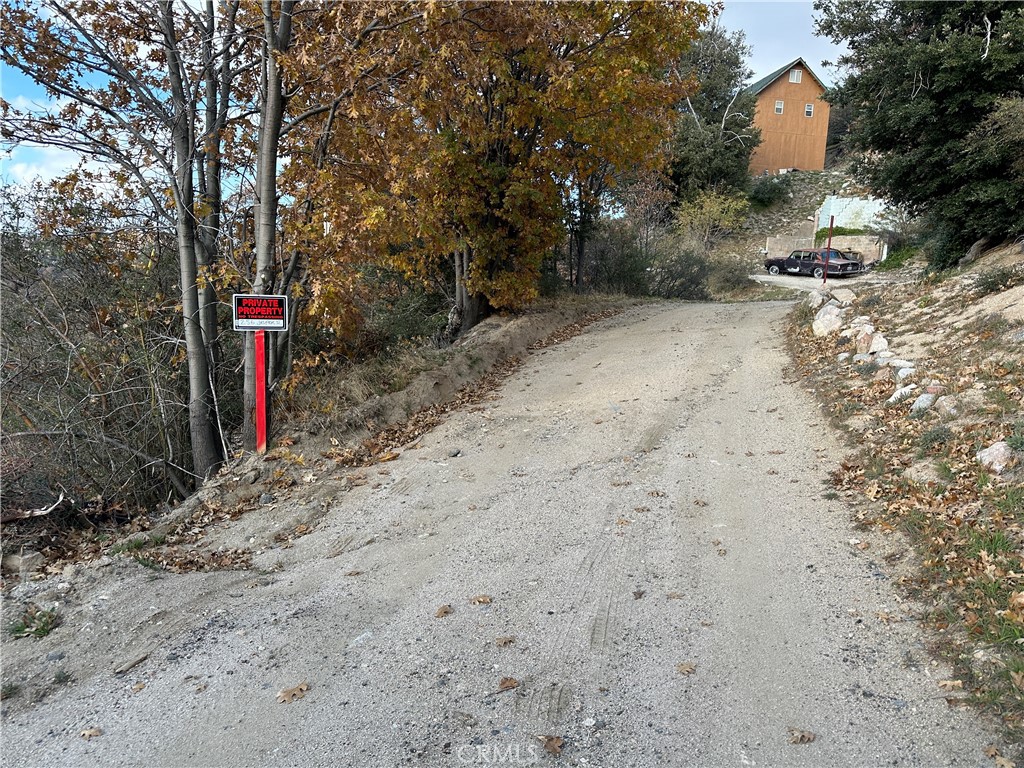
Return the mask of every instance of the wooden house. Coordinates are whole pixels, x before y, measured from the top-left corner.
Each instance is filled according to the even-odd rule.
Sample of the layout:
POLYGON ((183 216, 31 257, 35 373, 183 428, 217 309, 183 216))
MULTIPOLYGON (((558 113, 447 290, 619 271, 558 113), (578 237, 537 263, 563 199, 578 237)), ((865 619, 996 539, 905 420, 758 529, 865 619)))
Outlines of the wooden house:
POLYGON ((829 121, 829 104, 821 99, 826 87, 801 57, 747 87, 757 98, 754 124, 761 130, 761 144, 753 151, 750 162, 751 175, 758 175, 766 172, 774 174, 782 170, 823 170, 829 121))

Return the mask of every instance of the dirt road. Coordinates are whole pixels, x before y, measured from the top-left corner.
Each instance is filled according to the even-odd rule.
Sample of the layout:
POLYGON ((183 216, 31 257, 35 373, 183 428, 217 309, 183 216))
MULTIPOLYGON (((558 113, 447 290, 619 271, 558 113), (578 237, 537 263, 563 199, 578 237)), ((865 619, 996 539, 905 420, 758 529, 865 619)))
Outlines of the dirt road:
POLYGON ((265 572, 158 577, 133 564, 80 589, 96 615, 88 627, 59 628, 69 655, 101 648, 108 633, 146 631, 152 649, 145 662, 115 678, 105 658, 95 674, 30 707, 13 709, 4 723, 4 765, 145 766, 455 766, 459 765, 702 766, 992 765, 981 751, 996 739, 971 712, 948 705, 939 683, 952 673, 934 660, 892 583, 903 555, 897 536, 869 538, 870 548, 858 550, 843 502, 825 500, 827 475, 844 453, 808 394, 787 376, 781 329, 788 304, 672 305, 634 309, 556 347, 534 353, 491 402, 453 417, 394 461, 367 471, 367 484, 334 496, 313 533, 257 558, 265 572), (291 703, 278 703, 277 692, 307 680, 310 690, 291 703), (547 753, 537 735, 563 738, 561 757, 547 753), (791 743, 791 730, 816 734, 812 743, 791 743), (88 741, 78 734, 92 726, 104 732, 88 741))

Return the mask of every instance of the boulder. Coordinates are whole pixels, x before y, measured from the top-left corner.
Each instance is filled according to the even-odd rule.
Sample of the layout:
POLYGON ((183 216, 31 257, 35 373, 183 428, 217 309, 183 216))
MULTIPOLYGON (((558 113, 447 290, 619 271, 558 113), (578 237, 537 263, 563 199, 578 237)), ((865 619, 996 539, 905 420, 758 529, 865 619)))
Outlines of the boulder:
POLYGON ((856 338, 856 344, 857 352, 863 354, 867 354, 870 349, 874 335, 872 332, 863 332, 856 338))
POLYGON ((897 370, 896 375, 897 382, 901 382, 915 374, 916 369, 912 367, 902 367, 897 370))
POLYGON ((34 571, 42 567, 45 561, 43 553, 32 551, 25 551, 20 554, 14 554, 4 555, 0 561, 0 571, 11 573, 18 573, 24 571, 34 571))
POLYGON ((825 336, 837 331, 841 328, 842 324, 843 312, 838 306, 827 304, 816 313, 812 326, 812 330, 816 336, 825 336))
POLYGON ((896 390, 887 401, 887 403, 894 404, 902 401, 908 398, 918 387, 916 384, 910 384, 896 390))
POLYGON ((832 297, 844 306, 848 306, 854 302, 857 298, 853 291, 845 288, 838 288, 831 291, 832 297))
POLYGON ((817 290, 813 290, 808 296, 807 303, 812 309, 816 309, 826 302, 827 298, 827 295, 817 290))
POLYGON ((858 353, 853 356, 852 361, 854 363, 859 363, 872 361, 872 356, 866 353, 858 353))
POLYGON ((896 368, 914 368, 914 362, 899 358, 893 357, 886 360, 886 365, 896 368))
POLYGON ((837 357, 837 362, 842 363, 847 362, 851 356, 851 352, 841 352, 837 357))
POLYGON ((959 415, 959 401, 953 396, 946 395, 938 397, 935 403, 935 409, 940 415, 948 417, 955 417, 959 415))
POLYGON ((987 448, 980 451, 976 454, 976 460, 988 469, 999 475, 1010 464, 1014 456, 1014 452, 1005 441, 1000 441, 995 443, 987 448))
POLYGON ((882 334, 877 333, 873 334, 870 346, 867 351, 870 353, 876 353, 888 350, 888 342, 882 334))
POLYGON ((936 399, 936 395, 932 393, 923 393, 914 402, 911 407, 911 413, 916 413, 925 411, 932 407, 936 399))

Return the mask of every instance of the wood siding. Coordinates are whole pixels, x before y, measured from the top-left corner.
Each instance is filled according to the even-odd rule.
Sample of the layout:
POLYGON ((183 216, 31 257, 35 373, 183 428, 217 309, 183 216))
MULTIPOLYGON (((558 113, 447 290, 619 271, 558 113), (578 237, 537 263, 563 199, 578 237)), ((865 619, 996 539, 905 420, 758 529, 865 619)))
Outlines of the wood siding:
POLYGON ((825 90, 803 67, 795 67, 802 69, 801 83, 790 83, 790 69, 759 93, 754 123, 761 130, 762 142, 752 153, 749 171, 756 176, 764 172, 777 173, 780 169, 823 170, 829 119, 829 104, 819 99, 825 90), (783 115, 775 114, 776 101, 783 101, 783 115), (804 110, 807 104, 813 104, 813 117, 807 117, 804 110))

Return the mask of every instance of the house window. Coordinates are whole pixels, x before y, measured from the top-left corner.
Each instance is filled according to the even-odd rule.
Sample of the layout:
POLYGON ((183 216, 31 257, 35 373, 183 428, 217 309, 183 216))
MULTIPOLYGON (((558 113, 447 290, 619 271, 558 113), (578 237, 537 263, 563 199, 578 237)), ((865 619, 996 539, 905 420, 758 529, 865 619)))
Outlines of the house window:
POLYGON ((802 79, 802 70, 798 69, 793 69, 790 72, 789 82, 794 83, 800 83, 802 79))
POLYGON ((805 117, 813 117, 814 105, 809 103, 805 105, 805 117))
POLYGON ((779 115, 783 114, 784 104, 783 100, 777 100, 775 103, 775 114, 779 115))

